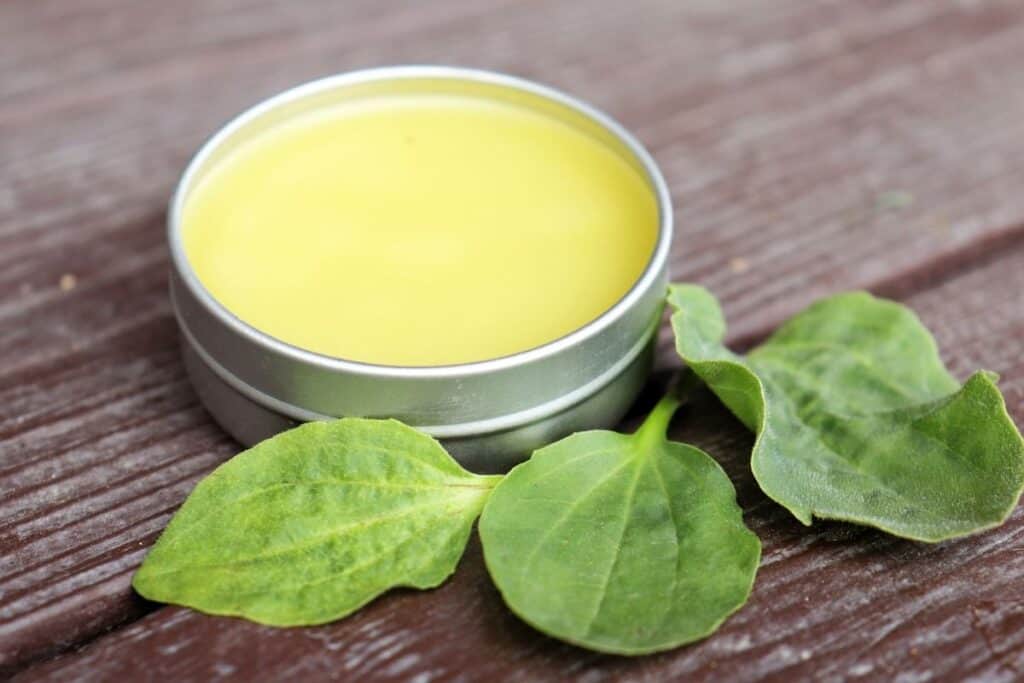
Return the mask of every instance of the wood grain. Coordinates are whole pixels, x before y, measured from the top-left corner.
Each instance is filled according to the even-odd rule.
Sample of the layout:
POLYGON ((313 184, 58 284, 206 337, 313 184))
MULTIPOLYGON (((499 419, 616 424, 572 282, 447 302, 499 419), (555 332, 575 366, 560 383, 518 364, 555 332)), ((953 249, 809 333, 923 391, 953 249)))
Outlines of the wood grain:
MULTIPOLYGON (((573 677, 588 681, 735 680, 963 680, 1014 681, 1024 673, 1024 509, 1019 508, 1004 527, 973 537, 930 547, 850 525, 818 522, 808 530, 759 492, 747 466, 751 438, 708 396, 677 419, 672 434, 702 446, 720 460, 736 484, 746 520, 764 542, 763 560, 751 602, 711 639, 671 653, 638 659, 607 657, 566 646, 533 632, 505 610, 484 569, 478 544, 474 541, 453 580, 434 592, 393 592, 347 620, 324 627, 281 630, 174 608, 162 610, 67 657, 25 672, 24 680, 133 680, 147 676, 171 680, 283 679, 407 680, 418 674, 421 680, 564 680, 573 677)), ((1024 419, 1024 246, 907 300, 936 334, 944 359, 961 379, 980 366, 999 372, 1010 412, 1020 424, 1024 419)))
MULTIPOLYGON (((826 291, 865 286, 913 299, 939 331, 959 372, 984 363, 1007 373, 1007 392, 1021 419, 1021 301, 998 280, 1022 269, 1018 251, 971 274, 974 293, 960 293, 959 318, 929 289, 958 271, 1021 244, 1024 229, 1024 7, 1017 1, 803 1, 594 2, 444 0, 436 3, 219 1, 37 0, 0 4, 0 672, 18 668, 153 611, 130 592, 129 575, 196 480, 238 450, 200 410, 183 376, 167 296, 162 210, 187 157, 223 120, 266 95, 311 77, 381 63, 444 62, 500 69, 562 86, 614 114, 649 145, 668 176, 679 217, 672 265, 676 278, 703 282, 723 298, 736 341, 748 342, 826 291)), ((811 614, 790 596, 756 609, 703 646, 636 665, 584 655, 540 640, 498 609, 475 550, 455 581, 434 594, 393 596, 338 630, 268 633, 231 620, 206 620, 166 608, 97 643, 184 648, 192 663, 161 662, 158 670, 200 678, 259 644, 251 661, 278 673, 330 673, 343 652, 358 672, 393 667, 393 679, 439 666, 448 677, 465 665, 473 678, 499 674, 523 657, 525 673, 649 677, 672 671, 756 673, 729 650, 751 656, 763 673, 798 671, 803 651, 868 631, 875 612, 894 606, 892 647, 909 642, 918 629, 899 626, 914 608, 964 657, 946 665, 988 671, 1004 655, 1020 669, 1021 642, 1000 636, 1024 618, 1007 602, 971 602, 979 629, 995 636, 989 652, 965 635, 960 602, 937 593, 950 563, 976 559, 963 581, 992 582, 993 597, 1019 561, 1019 542, 960 551, 890 548, 886 539, 835 527, 810 537, 777 511, 759 520, 757 496, 747 483, 742 495, 771 551, 798 564, 765 564, 758 600, 793 581, 840 589, 835 577, 852 574, 848 617, 822 615, 817 637, 798 624, 811 614), (873 608, 856 603, 891 568, 888 557, 919 557, 897 576, 926 578, 919 594, 894 581, 873 608), (303 653, 286 672, 270 665, 292 646, 303 653), (412 634, 424 618, 446 627, 412 634), (187 645, 218 644, 206 659, 187 645), (770 648, 750 654, 742 634, 770 648), (833 565, 831 585, 816 571, 833 565), (867 558, 836 568, 846 555, 867 558)), ((720 413, 693 436, 726 461, 743 490, 741 457, 750 440, 720 413)), ((851 660, 829 652, 809 659, 835 677, 854 676, 851 660)), ((665 336, 659 358, 662 368, 677 365, 665 336)), ((66 660, 37 674, 68 672, 66 660)), ((791 595, 821 596, 808 586, 791 595)))

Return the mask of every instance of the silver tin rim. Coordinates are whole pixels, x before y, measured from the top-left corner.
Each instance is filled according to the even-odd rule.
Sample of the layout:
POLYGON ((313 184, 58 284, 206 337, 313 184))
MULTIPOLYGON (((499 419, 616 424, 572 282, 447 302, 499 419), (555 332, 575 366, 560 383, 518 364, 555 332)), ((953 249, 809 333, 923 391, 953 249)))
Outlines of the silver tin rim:
MULTIPOLYGON (((296 86, 260 102, 241 113, 213 134, 192 158, 177 185, 169 204, 167 226, 173 277, 215 322, 248 342, 290 362, 328 373, 391 381, 457 380, 508 371, 565 353, 607 330, 640 304, 665 277, 673 224, 672 206, 667 184, 652 157, 633 135, 611 117, 588 104, 554 88, 521 78, 489 71, 449 66, 410 65, 381 67, 333 75, 296 86), (332 357, 289 344, 258 329, 234 315, 202 285, 187 258, 181 235, 181 215, 195 180, 218 150, 246 127, 277 108, 337 89, 376 82, 427 79, 450 80, 494 86, 524 93, 566 108, 602 129, 629 153, 653 190, 658 210, 658 235, 656 245, 641 276, 613 306, 583 326, 559 338, 533 348, 498 358, 455 365, 421 366, 389 366, 332 357)), ((446 424, 415 425, 424 431, 439 438, 461 437, 510 429, 557 412, 581 397, 580 391, 594 392, 614 379, 614 369, 636 357, 645 345, 639 341, 617 364, 558 400, 542 400, 535 406, 512 413, 446 424)), ((321 412, 275 397, 225 368, 193 337, 178 300, 174 308, 184 335, 211 369, 241 392, 257 402, 300 421, 328 417, 321 412)), ((655 331, 649 328, 643 332, 643 341, 648 341, 655 331)))
POLYGON ((168 240, 173 265, 193 295, 212 313, 237 332, 296 360, 333 370, 380 376, 407 377, 467 376, 501 370, 558 353, 598 333, 622 316, 653 283, 667 259, 671 243, 672 206, 667 185, 652 157, 633 135, 614 119, 588 104, 554 88, 522 78, 484 70, 446 66, 409 65, 366 69, 321 78, 286 90, 249 108, 231 120, 206 141, 188 164, 171 198, 168 214, 168 240), (575 110, 596 122, 620 139, 641 165, 654 189, 659 212, 658 240, 653 253, 641 277, 619 301, 595 319, 566 335, 537 347, 498 358, 461 364, 419 367, 380 365, 332 357, 295 346, 264 333, 233 314, 210 294, 199 280, 187 259, 181 237, 181 214, 194 176, 221 143, 252 120, 285 103, 336 87, 385 79, 401 79, 446 78, 476 81, 518 89, 549 99, 575 110))

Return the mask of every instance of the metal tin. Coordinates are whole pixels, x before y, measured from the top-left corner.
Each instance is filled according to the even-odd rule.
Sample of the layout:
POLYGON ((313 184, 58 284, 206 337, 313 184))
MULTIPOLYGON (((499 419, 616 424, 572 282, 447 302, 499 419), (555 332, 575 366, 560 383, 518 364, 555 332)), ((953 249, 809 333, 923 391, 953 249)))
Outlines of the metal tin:
POLYGON ((233 119, 201 148, 186 170, 170 202, 168 232, 172 265, 171 296, 182 335, 186 367, 202 402, 218 422, 241 443, 249 445, 302 422, 342 416, 394 417, 440 439, 463 464, 478 471, 500 471, 526 456, 535 448, 578 430, 611 425, 621 418, 646 380, 667 282, 666 265, 672 233, 672 213, 667 187, 652 158, 632 136, 610 117, 563 93, 529 81, 491 72, 450 67, 402 66, 351 72, 307 83, 266 100, 233 119), (564 121, 609 147, 639 171, 659 203, 659 237, 644 274, 614 306, 586 325, 550 343, 506 357, 458 365, 430 367, 382 366, 330 357, 287 344, 260 331, 234 316, 203 287, 186 258, 180 233, 182 209, 192 188, 224 155, 245 140, 283 120, 312 109, 367 96, 415 92, 450 93, 515 102, 564 121))

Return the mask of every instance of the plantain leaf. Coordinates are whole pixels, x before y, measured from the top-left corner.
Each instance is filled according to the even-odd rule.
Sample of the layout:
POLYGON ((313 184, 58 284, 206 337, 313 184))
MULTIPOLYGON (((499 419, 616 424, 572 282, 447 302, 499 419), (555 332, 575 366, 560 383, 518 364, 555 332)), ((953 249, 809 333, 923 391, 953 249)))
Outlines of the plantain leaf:
POLYGON ((463 470, 435 440, 396 421, 348 418, 328 423, 310 423, 271 438, 226 462, 201 482, 179 510, 132 580, 136 590, 149 599, 189 606, 207 613, 239 616, 276 626, 324 623, 346 616, 391 587, 406 586, 424 589, 439 585, 454 571, 475 520, 498 477, 477 476, 463 470))
POLYGON ((783 326, 769 340, 743 358, 722 346, 725 324, 719 305, 709 292, 694 285, 673 285, 668 298, 675 311, 672 320, 678 353, 746 426, 758 434, 752 456, 752 470, 763 491, 808 525, 814 517, 843 520, 876 527, 892 534, 931 543, 999 526, 1015 507, 1024 486, 1024 442, 1008 414, 992 373, 978 372, 961 387, 944 368, 931 335, 908 308, 864 293, 843 294, 816 303, 783 326))
POLYGON ((665 427, 679 401, 667 397, 633 436, 597 430, 578 433, 535 452, 530 460, 514 468, 493 491, 481 517, 480 531, 487 568, 511 610, 533 626, 554 637, 598 651, 634 655, 672 648, 707 636, 748 599, 760 556, 760 541, 744 525, 730 480, 711 457, 694 447, 665 440, 665 427))

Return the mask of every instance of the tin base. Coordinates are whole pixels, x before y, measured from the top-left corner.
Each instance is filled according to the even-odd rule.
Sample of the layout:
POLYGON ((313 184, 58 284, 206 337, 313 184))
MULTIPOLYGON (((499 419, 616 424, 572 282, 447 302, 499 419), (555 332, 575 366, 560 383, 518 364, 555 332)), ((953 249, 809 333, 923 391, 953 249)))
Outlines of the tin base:
MULTIPOLYGON (((512 429, 460 438, 442 439, 442 443, 459 462, 470 470, 479 473, 501 473, 525 459, 536 449, 577 431, 611 427, 622 418, 644 385, 652 367, 655 336, 652 337, 642 352, 613 379, 584 400, 548 417, 512 429)), ((186 340, 182 345, 185 364, 192 383, 205 407, 224 430, 246 447, 298 425, 298 421, 257 403, 228 384, 209 367, 186 340)))

